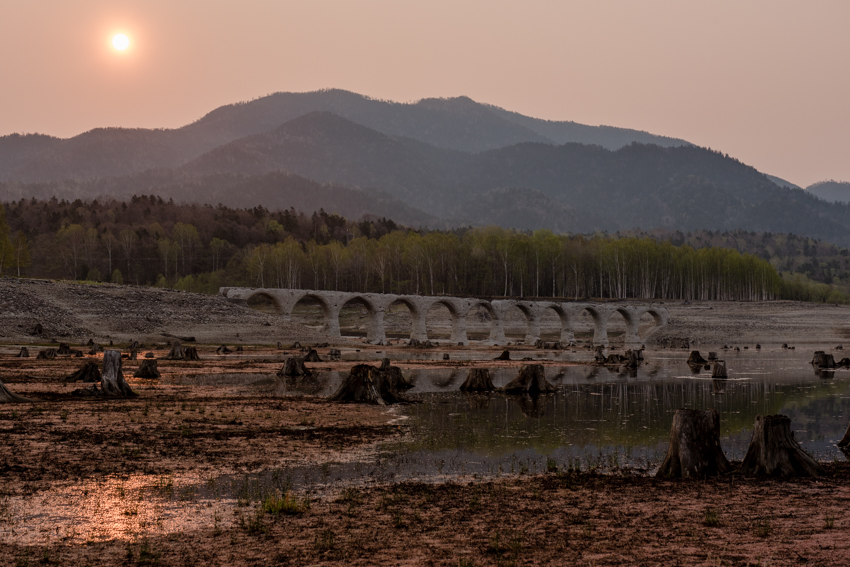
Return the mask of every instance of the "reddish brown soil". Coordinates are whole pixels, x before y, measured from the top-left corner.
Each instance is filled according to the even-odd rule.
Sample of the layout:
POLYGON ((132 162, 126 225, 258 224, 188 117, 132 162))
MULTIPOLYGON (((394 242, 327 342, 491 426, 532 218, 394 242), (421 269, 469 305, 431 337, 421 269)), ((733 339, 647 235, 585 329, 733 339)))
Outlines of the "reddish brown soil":
POLYGON ((6 546, 0 549, 2 564, 34 564, 38 562, 81 565, 155 564, 168 565, 421 565, 847 565, 850 560, 850 472, 847 465, 829 465, 829 477, 803 480, 755 480, 736 477, 705 481, 669 481, 643 477, 552 474, 470 484, 402 484, 362 491, 349 489, 296 515, 273 515, 252 507, 239 508, 234 526, 143 538, 133 541, 111 541, 86 545, 6 546))

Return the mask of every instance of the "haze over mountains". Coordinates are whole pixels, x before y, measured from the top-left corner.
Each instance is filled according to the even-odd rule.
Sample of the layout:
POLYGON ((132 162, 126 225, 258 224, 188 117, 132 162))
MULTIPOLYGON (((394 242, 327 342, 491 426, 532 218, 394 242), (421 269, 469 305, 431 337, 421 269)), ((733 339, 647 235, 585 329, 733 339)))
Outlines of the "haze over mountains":
POLYGON ((409 224, 442 227, 463 224, 493 224, 522 229, 548 228, 572 232, 660 227, 679 230, 732 229, 797 233, 850 245, 849 206, 831 204, 781 179, 767 176, 725 155, 678 140, 632 130, 535 119, 461 97, 452 99, 425 99, 411 105, 375 100, 345 91, 331 90, 312 93, 282 93, 217 109, 192 124, 175 130, 97 129, 66 140, 40 135, 0 137, 0 199, 43 197, 90 198, 106 194, 122 199, 134 194, 156 194, 180 200, 248 207, 289 208, 310 212, 320 208, 355 218, 370 213, 409 224))

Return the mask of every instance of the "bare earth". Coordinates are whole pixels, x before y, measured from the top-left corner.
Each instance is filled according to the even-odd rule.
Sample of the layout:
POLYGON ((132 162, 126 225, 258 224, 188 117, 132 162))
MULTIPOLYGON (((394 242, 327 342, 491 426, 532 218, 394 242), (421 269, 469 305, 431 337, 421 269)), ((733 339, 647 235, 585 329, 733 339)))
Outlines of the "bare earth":
MULTIPOLYGON (((263 511, 259 499, 232 495, 198 498, 197 488, 295 465, 368 460, 380 443, 407 435, 405 423, 394 408, 332 404, 320 398, 266 395, 194 378, 222 374, 273 374, 295 350, 278 349, 276 343, 338 343, 347 353, 359 348, 377 358, 390 349, 401 367, 488 365, 520 366, 525 347, 512 346, 512 362, 454 361, 455 354, 470 347, 439 347, 452 355, 449 361, 404 360, 422 350, 368 346, 356 339, 332 340, 314 329, 226 302, 223 298, 128 286, 100 286, 0 278, 0 378, 13 392, 36 399, 34 404, 0 404, 0 565, 275 565, 279 564, 500 565, 574 564, 581 565, 850 565, 850 464, 826 463, 828 474, 818 479, 758 480, 733 475, 710 481, 660 481, 623 470, 611 475, 565 471, 431 484, 375 482, 358 488, 296 495, 285 512, 263 511), (141 360, 125 360, 125 373, 138 398, 104 400, 73 397, 70 392, 85 384, 64 382, 64 377, 98 355, 40 360, 14 357, 22 343, 35 352, 62 341, 76 348, 87 339, 125 349, 135 339, 156 356, 163 379, 145 380, 130 377, 141 360), (201 362, 165 361, 169 335, 196 337, 201 362), (216 346, 245 346, 242 354, 215 355, 216 346), (31 333, 39 322, 45 328, 41 337, 31 333)), ((668 304, 672 324, 647 338, 648 355, 673 339, 701 345, 795 345, 799 348, 836 346, 850 337, 850 308, 789 302, 668 304)), ((575 364, 587 364, 590 323, 580 319, 575 364)), ((404 335, 406 318, 401 312, 387 318, 389 330, 404 335)), ((435 313, 428 332, 447 332, 449 320, 435 313)), ((324 362, 311 365, 315 369, 347 370, 352 362, 324 362)), ((362 316, 350 312, 346 325, 356 333, 362 316)), ((514 317, 512 341, 521 338, 523 321, 514 317)), ((481 344, 472 348, 497 355, 502 349, 481 344)), ((612 345, 620 340, 616 321, 612 323, 612 345)), ((486 320, 468 325, 485 334, 486 320)), ((551 320, 543 333, 558 333, 551 320)), ((319 355, 327 361, 328 347, 319 347, 319 355)))

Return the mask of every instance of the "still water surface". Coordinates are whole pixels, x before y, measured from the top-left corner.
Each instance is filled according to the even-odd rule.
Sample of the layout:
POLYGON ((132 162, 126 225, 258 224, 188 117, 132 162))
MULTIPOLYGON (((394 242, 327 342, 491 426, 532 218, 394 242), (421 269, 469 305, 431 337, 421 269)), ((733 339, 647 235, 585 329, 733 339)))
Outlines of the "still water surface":
MULTIPOLYGON (((285 477, 297 488, 310 489, 341 483, 418 479, 435 480, 459 475, 496 476, 504 474, 543 471, 549 467, 612 470, 622 466, 652 474, 664 458, 673 414, 677 408, 717 409, 721 417, 721 445, 730 460, 741 460, 746 453, 756 415, 781 413, 790 416, 795 437, 806 450, 822 461, 845 458, 834 444, 842 436, 850 420, 850 370, 818 375, 810 364, 811 354, 784 350, 723 352, 729 368, 729 379, 712 381, 708 370, 692 371, 685 363, 686 351, 666 351, 651 353, 647 362, 635 372, 614 368, 579 366, 546 367, 547 379, 558 388, 558 393, 533 397, 464 394, 458 391, 468 369, 405 370, 405 375, 416 384, 406 395, 417 403, 399 408, 408 419, 409 433, 404 440, 383 445, 380 458, 368 463, 345 463, 287 469, 285 477)), ((262 388, 278 395, 331 395, 345 376, 336 371, 305 379, 242 377, 244 389, 262 388)), ((502 386, 515 377, 518 369, 499 369, 492 372, 494 385, 502 386)), ((239 376, 217 378, 239 382, 239 376)))

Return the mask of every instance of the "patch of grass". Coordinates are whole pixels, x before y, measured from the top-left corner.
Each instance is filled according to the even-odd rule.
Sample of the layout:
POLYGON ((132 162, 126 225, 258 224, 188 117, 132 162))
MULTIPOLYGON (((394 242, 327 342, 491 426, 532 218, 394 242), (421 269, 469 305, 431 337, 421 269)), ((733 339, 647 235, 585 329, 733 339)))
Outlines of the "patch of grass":
POLYGON ((557 461, 554 459, 550 457, 551 458, 547 458, 546 465, 546 469, 548 473, 556 473, 558 472, 558 468, 557 461))
POLYGON ((826 513, 824 517, 824 525, 825 529, 832 529, 834 528, 835 520, 835 516, 830 513, 826 513))
POLYGON ((240 527, 246 531, 250 535, 266 534, 269 528, 265 525, 264 518, 265 514, 262 507, 259 507, 254 515, 246 520, 245 516, 240 516, 239 521, 240 527))
POLYGON ((462 559, 458 559, 458 567, 473 567, 474 563, 470 560, 461 558, 462 559))
POLYGON ((60 418, 63 422, 67 422, 67 417, 68 419, 69 412, 67 409, 63 409, 60 413, 60 418))
POLYGON ((262 501, 261 508, 266 513, 277 515, 293 515, 302 514, 311 507, 307 499, 300 500, 293 496, 288 491, 281 496, 274 494, 270 494, 262 501))
POLYGON ((710 508, 706 509, 703 521, 703 525, 707 527, 715 527, 719 525, 719 512, 715 509, 710 508))
POLYGON ((314 545, 318 552, 327 552, 333 550, 336 544, 334 532, 329 527, 317 533, 314 545))
POLYGON ((754 534, 758 537, 766 538, 771 534, 772 530, 772 525, 769 519, 758 519, 753 524, 753 530, 754 534))

